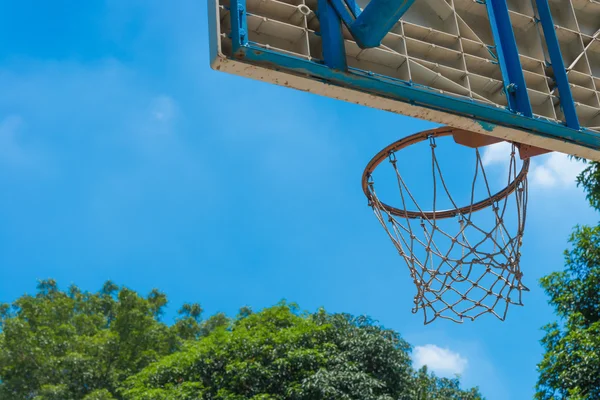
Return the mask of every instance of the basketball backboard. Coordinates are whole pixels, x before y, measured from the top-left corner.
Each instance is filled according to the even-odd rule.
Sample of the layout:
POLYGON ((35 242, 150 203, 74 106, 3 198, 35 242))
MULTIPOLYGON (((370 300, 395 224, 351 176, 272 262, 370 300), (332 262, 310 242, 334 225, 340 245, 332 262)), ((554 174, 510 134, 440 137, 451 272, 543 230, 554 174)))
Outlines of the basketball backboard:
POLYGON ((370 0, 357 4, 352 0, 208 0, 211 56, 211 65, 214 69, 422 119, 469 131, 600 161, 600 2, 595 0, 370 0))

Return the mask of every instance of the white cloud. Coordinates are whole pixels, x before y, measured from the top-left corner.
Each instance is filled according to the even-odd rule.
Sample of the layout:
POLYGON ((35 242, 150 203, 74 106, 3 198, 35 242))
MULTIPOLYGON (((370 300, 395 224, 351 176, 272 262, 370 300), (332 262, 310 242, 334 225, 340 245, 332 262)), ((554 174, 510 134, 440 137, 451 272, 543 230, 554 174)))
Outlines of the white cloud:
POLYGON ((413 360, 416 368, 421 368, 424 364, 432 371, 441 376, 451 377, 457 374, 462 374, 467 367, 468 361, 459 354, 446 348, 441 348, 432 344, 428 344, 423 346, 416 346, 413 353, 413 360))
POLYGON ((130 117, 131 131, 136 132, 139 139, 138 145, 143 145, 143 147, 151 146, 155 143, 159 148, 164 146, 164 140, 178 140, 175 137, 178 130, 178 122, 180 115, 178 104, 174 98, 166 95, 158 95, 151 98, 146 108, 138 110, 140 112, 134 112, 130 117))
POLYGON ((504 165, 508 166, 509 161, 512 148, 512 144, 508 142, 501 142, 485 147, 482 157, 482 162, 485 168, 492 165, 504 165))
MULTIPOLYGON (((584 163, 571 159, 568 155, 556 152, 538 156, 532 158, 529 174, 529 179, 532 187, 543 188, 560 188, 565 189, 575 187, 575 179, 586 166, 584 163)), ((486 147, 483 152, 482 161, 484 167, 493 166, 508 170, 511 148, 511 144, 507 142, 502 142, 486 147)))
POLYGON ((576 183, 574 179, 585 169, 586 165, 582 162, 571 159, 565 154, 553 152, 547 155, 540 156, 532 159, 532 165, 530 173, 530 180, 533 185, 546 188, 564 188, 575 187, 576 183))
POLYGON ((25 141, 22 135, 23 121, 20 116, 10 115, 0 120, 0 164, 4 164, 13 167, 31 167, 37 161, 38 155, 34 149, 25 147, 25 141))
POLYGON ((16 116, 9 116, 0 121, 0 161, 10 164, 18 164, 22 163, 24 155, 22 150, 17 140, 17 136, 18 130, 21 124, 21 119, 16 116))
POLYGON ((167 96, 162 95, 155 98, 152 103, 151 112, 154 119, 161 122, 166 123, 170 122, 175 116, 176 112, 176 105, 173 99, 167 96))

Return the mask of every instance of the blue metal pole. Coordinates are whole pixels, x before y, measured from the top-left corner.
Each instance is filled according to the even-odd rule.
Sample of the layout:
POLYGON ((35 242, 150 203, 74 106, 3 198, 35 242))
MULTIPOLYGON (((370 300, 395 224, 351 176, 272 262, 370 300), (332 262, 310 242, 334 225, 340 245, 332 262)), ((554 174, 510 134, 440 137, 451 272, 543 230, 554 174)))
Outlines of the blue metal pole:
POLYGON ((361 9, 358 5, 355 0, 345 0, 348 7, 351 12, 354 16, 356 18, 361 13, 361 9))
POLYGON ((349 29, 355 21, 357 15, 360 11, 356 5, 352 0, 353 7, 349 7, 345 0, 327 0, 329 4, 333 7, 344 23, 349 29))
POLYGON ((577 114, 573 97, 569 83, 565 65, 556 32, 548 0, 536 0, 540 20, 544 33, 552 67, 554 72, 554 76, 559 90, 560 100, 560 104, 564 113, 566 121, 566 125, 571 128, 578 130, 581 128, 577 114))
POLYGON ((322 42, 323 56, 325 64, 330 68, 345 71, 347 68, 346 56, 342 28, 342 20, 328 0, 318 0, 317 7, 322 42))
POLYGON ((231 0, 230 5, 230 11, 232 30, 231 34, 233 54, 236 54, 240 48, 248 45, 248 30, 247 25, 246 4, 246 0, 231 0))
POLYGON ((380 46, 382 40, 386 35, 413 4, 416 0, 372 0, 367 6, 357 17, 353 24, 349 27, 358 45, 362 48, 368 48, 380 46))
POLYGON ((532 117, 533 113, 527 91, 527 89, 514 33, 506 0, 487 0, 486 2, 490 23, 496 46, 497 54, 503 77, 506 95, 508 100, 508 104, 511 111, 516 112, 528 117, 532 117))

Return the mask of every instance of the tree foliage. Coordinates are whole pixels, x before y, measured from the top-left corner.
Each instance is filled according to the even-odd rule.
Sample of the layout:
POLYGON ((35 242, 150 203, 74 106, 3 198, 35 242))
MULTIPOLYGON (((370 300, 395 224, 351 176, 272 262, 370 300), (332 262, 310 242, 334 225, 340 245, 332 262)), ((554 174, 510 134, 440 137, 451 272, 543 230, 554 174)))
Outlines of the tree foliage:
POLYGON ((461 385, 458 377, 452 378, 439 378, 433 373, 429 373, 427 366, 424 366, 418 370, 414 377, 414 382, 411 395, 411 398, 421 400, 434 400, 438 399, 451 400, 477 400, 482 399, 480 392, 477 388, 472 388, 468 390, 461 390, 461 385))
POLYGON ((586 193, 586 197, 591 207, 596 210, 600 210, 600 163, 596 162, 589 162, 584 170, 577 178, 577 182, 578 186, 582 187, 586 193))
POLYGON ((482 398, 477 389, 462 390, 459 379, 438 378, 423 368, 417 372, 412 368, 409 345, 395 332, 379 326, 366 317, 354 317, 344 314, 329 314, 322 310, 314 314, 302 313, 295 304, 283 303, 257 312, 243 306, 234 320, 219 312, 205 320, 201 318, 203 311, 199 304, 186 304, 180 309, 175 323, 170 326, 160 321, 167 303, 166 295, 155 289, 144 297, 108 281, 98 293, 87 293, 74 286, 65 292, 59 290, 54 280, 40 281, 37 294, 22 296, 10 306, 0 305, 0 399, 21 400, 272 400, 282 399, 311 400, 477 400, 482 398))
POLYGON ((538 366, 540 374, 537 387, 537 399, 600 399, 600 227, 577 227, 570 240, 573 248, 566 252, 566 271, 553 273, 541 279, 542 286, 550 298, 550 303, 555 309, 557 314, 561 319, 561 323, 554 322, 544 327, 546 333, 542 343, 546 352, 542 361, 538 366))
MULTIPOLYGON (((571 248, 565 252, 565 271, 555 272, 541 279, 541 284, 550 299, 549 303, 553 306, 560 321, 548 324, 544 327, 545 333, 542 343, 545 349, 543 361, 538 365, 539 375, 536 398, 543 400, 576 399, 600 399, 600 227, 577 226, 570 238, 571 248)), ((600 211, 600 169, 598 163, 591 163, 578 179, 578 183, 583 186, 591 206, 600 211)))
POLYGON ((70 400, 75 399, 110 399, 117 395, 117 389, 123 380, 164 356, 173 353, 180 345, 175 331, 157 320, 166 303, 166 296, 155 290, 145 299, 127 288, 119 288, 111 282, 107 282, 99 293, 83 293, 74 285, 66 292, 60 291, 53 279, 39 282, 37 295, 23 295, 10 307, 4 306, 0 339, 0 399, 70 400))
POLYGON ((331 315, 322 310, 314 314, 299 314, 293 305, 283 303, 257 313, 244 312, 228 326, 219 326, 203 339, 188 345, 184 350, 153 364, 127 381, 123 393, 125 398, 131 400, 190 400, 194 399, 235 400, 249 399, 256 400, 311 400, 320 399, 343 400, 399 400, 403 399, 426 400, 475 400, 483 398, 477 389, 462 390, 458 379, 440 379, 423 369, 417 372, 412 369, 409 353, 410 347, 396 332, 384 329, 367 318, 340 314, 331 315))

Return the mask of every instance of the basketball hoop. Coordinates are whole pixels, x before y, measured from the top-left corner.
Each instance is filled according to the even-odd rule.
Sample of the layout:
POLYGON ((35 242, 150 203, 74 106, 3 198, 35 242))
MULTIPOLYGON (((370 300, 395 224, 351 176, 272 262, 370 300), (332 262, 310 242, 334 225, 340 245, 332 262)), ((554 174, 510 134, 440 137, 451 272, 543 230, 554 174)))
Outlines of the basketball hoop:
POLYGON ((472 321, 485 314, 492 314, 501 320, 505 320, 509 305, 523 305, 521 299, 522 291, 529 291, 521 282, 522 274, 519 266, 521 255, 520 251, 526 218, 527 200, 527 176, 530 159, 523 160, 521 168, 517 171, 516 145, 511 145, 507 156, 509 160, 507 185, 503 190, 493 192, 486 174, 479 147, 486 144, 484 135, 471 143, 475 153, 475 171, 471 186, 470 203, 466 205, 457 205, 444 178, 436 152, 439 138, 454 136, 456 142, 460 142, 458 136, 466 132, 450 128, 439 128, 412 135, 396 142, 382 150, 368 163, 362 178, 362 187, 376 216, 407 265, 417 290, 414 300, 413 314, 422 309, 426 325, 439 317, 461 323, 466 319, 472 321), (433 179, 433 206, 431 210, 422 210, 399 170, 396 153, 408 147, 424 141, 429 141, 433 179), (380 200, 375 190, 374 171, 387 160, 393 171, 400 196, 400 202, 394 206, 380 200), (444 210, 435 209, 440 200, 440 193, 446 196, 445 201, 452 206, 444 210), (477 186, 485 193, 486 199, 475 201, 477 186))

